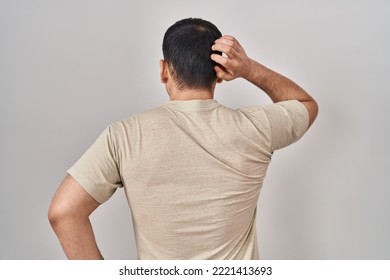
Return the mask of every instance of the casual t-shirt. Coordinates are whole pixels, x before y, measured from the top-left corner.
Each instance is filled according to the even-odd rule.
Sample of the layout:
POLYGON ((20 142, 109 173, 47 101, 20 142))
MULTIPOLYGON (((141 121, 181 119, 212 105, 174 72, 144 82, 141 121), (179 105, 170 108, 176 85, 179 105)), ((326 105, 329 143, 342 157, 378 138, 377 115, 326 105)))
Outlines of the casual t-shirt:
POLYGON ((308 113, 303 104, 295 100, 260 106, 247 107, 235 110, 220 105, 215 99, 205 100, 171 101, 160 107, 137 114, 108 126, 85 154, 67 171, 95 200, 102 203, 110 198, 118 187, 124 187, 131 211, 139 259, 259 259, 256 232, 256 208, 260 190, 273 152, 298 140, 308 128, 308 113))

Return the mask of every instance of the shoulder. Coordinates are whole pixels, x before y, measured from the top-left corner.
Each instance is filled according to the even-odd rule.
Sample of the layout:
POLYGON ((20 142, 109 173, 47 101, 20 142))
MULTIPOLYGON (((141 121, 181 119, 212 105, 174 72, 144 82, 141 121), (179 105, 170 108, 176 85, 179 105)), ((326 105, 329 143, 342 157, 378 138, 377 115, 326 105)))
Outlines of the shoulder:
POLYGON ((107 129, 109 130, 110 134, 115 137, 123 135, 125 133, 131 132, 135 130, 139 130, 142 127, 146 127, 161 120, 166 117, 167 113, 163 106, 159 106, 130 116, 124 119, 114 122, 109 125, 107 129))
POLYGON ((296 100, 289 100, 271 104, 256 106, 252 106, 239 109, 239 111, 243 114, 258 128, 262 127, 266 131, 268 131, 271 139, 271 151, 279 149, 291 144, 300 139, 307 130, 309 121, 308 113, 304 105, 300 102, 296 100))
POLYGON ((271 104, 264 106, 264 110, 272 126, 284 125, 285 126, 292 126, 296 130, 302 135, 307 130, 309 122, 309 117, 308 112, 305 106, 300 102, 296 100, 288 100, 271 104))
POLYGON ((267 110, 266 112, 265 108, 267 105, 251 105, 253 106, 248 106, 237 109, 237 113, 243 116, 250 121, 256 126, 267 127, 269 127, 269 123, 267 115, 267 110))

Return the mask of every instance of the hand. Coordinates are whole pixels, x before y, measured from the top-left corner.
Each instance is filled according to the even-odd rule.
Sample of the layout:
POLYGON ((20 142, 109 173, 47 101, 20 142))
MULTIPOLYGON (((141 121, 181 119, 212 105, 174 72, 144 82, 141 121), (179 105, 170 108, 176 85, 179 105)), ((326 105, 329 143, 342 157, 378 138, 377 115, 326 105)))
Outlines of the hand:
POLYGON ((225 35, 216 40, 212 48, 213 51, 219 51, 225 54, 226 56, 215 54, 210 55, 212 60, 219 64, 214 68, 218 79, 229 81, 239 77, 242 77, 255 85, 261 89, 271 98, 273 102, 278 102, 288 100, 298 100, 307 108, 309 115, 309 127, 314 121, 318 112, 318 106, 315 100, 304 90, 295 83, 287 78, 269 69, 247 56, 243 48, 237 40, 233 36, 225 35))
POLYGON ((237 40, 233 36, 225 35, 220 38, 216 40, 214 45, 212 47, 212 51, 219 51, 225 54, 226 57, 221 55, 215 54, 211 54, 211 59, 221 65, 214 68, 216 72, 217 78, 228 81, 232 80, 239 77, 248 78, 249 74, 251 73, 252 61, 246 54, 243 48, 237 40))

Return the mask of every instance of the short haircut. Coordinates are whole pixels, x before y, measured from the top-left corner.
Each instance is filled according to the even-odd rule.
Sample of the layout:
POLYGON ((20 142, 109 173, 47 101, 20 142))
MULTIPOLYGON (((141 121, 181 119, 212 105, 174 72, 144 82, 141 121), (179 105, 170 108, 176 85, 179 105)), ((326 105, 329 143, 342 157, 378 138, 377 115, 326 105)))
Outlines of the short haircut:
POLYGON ((214 24, 205 20, 197 18, 187 18, 179 21, 169 27, 164 36, 163 43, 163 51, 164 59, 167 63, 177 85, 180 90, 187 89, 210 89, 217 78, 214 68, 216 64, 210 57, 212 53, 222 54, 216 51, 212 51, 211 48, 215 41, 223 35, 214 24))

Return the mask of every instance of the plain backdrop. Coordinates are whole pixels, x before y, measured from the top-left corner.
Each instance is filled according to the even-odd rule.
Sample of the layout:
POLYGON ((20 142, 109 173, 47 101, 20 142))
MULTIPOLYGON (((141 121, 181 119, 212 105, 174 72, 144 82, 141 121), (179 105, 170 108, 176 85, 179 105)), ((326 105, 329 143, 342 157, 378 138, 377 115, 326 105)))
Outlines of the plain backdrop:
MULTIPOLYGON (((163 35, 167 28, 179 19, 190 17, 200 17, 215 23, 223 33, 233 35, 241 42, 249 56, 294 80, 309 92, 319 103, 320 111, 317 121, 299 142, 275 153, 259 199, 257 224, 260 254, 263 259, 390 259, 390 177, 389 162, 390 94, 388 84, 390 76, 390 0, 337 0, 317 1, 309 0, 197 1, 53 0, 0 0, 0 259, 61 259, 66 258, 47 220, 47 211, 53 194, 69 168, 85 151, 108 124, 169 101, 159 77, 159 63, 163 35)), ((137 259, 131 216, 123 190, 118 190, 111 200, 100 207, 91 217, 98 243, 105 259, 137 259)), ((222 104, 233 108, 272 102, 265 94, 243 79, 219 84, 215 97, 222 104)))

